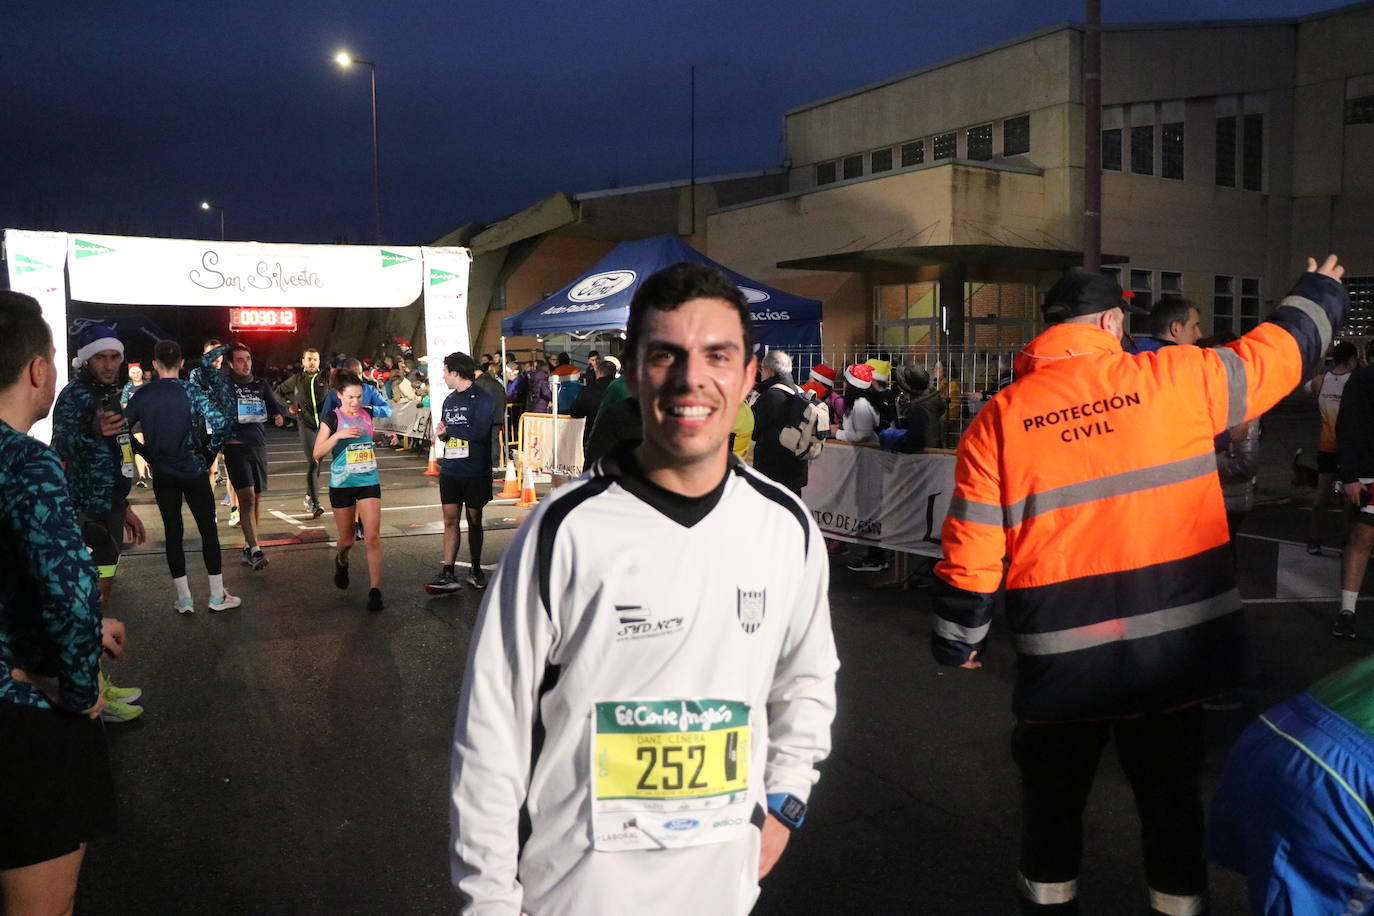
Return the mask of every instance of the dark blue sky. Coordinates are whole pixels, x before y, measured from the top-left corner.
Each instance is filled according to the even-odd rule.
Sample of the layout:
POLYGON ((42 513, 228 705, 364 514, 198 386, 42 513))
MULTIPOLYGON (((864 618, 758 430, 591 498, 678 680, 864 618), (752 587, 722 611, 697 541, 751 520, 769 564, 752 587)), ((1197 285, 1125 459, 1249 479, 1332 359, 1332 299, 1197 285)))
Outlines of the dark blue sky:
MULTIPOLYGON (((550 2, 470 0, 464 3, 301 2, 118 2, 6 0, 0 10, 0 226, 216 238, 218 218, 197 209, 202 198, 224 206, 228 238, 307 242, 372 241, 370 105, 366 68, 343 72, 330 58, 343 46, 378 63, 385 234, 391 244, 425 243, 462 223, 497 219, 557 190, 580 191, 682 178, 688 174, 688 72, 697 63, 697 173, 701 175, 776 167, 781 163, 782 112, 794 106, 1082 15, 1081 2, 990 0, 941 3, 686 0, 550 2)), ((1105 0, 1104 19, 1117 22, 1297 15, 1337 5, 1316 0, 1105 0)))

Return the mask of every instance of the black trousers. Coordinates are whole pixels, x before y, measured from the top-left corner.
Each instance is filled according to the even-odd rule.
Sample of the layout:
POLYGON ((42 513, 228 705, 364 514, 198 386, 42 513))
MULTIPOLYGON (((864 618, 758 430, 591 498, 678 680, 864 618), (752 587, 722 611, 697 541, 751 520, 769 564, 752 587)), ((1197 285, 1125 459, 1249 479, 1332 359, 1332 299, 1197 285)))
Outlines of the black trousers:
POLYGON ((1109 739, 1114 739, 1119 762, 1132 788, 1140 821, 1147 882, 1152 891, 1181 896, 1200 895, 1206 892, 1207 874, 1203 851, 1204 821, 1200 781, 1204 761, 1203 714, 1198 706, 1179 711, 1100 722, 1049 724, 1018 722, 1012 736, 1012 751, 1023 777, 1023 827, 1020 863, 1021 875, 1030 882, 1053 884, 1077 879, 1083 843, 1082 814, 1102 752, 1109 739))
POLYGON ((307 464, 305 473, 306 493, 308 499, 314 504, 318 504, 318 476, 320 464, 313 456, 314 445, 318 434, 318 428, 310 429, 298 416, 297 421, 297 430, 307 464))
POLYGON ((178 478, 159 471, 153 479, 154 494, 165 531, 167 564, 174 580, 187 574, 183 545, 184 527, 182 512, 183 499, 190 510, 201 537, 204 562, 208 575, 222 574, 221 553, 216 523, 215 495, 206 475, 197 475, 194 479, 178 478))

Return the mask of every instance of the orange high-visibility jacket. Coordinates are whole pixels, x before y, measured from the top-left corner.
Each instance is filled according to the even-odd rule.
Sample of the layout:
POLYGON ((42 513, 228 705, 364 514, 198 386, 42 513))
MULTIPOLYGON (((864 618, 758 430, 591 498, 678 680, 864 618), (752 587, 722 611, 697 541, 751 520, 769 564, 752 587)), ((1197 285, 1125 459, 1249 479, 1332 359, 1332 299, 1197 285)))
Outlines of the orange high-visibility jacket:
POLYGON ((1017 379, 979 412, 959 443, 954 495, 944 524, 933 647, 938 662, 959 665, 982 646, 989 630, 995 594, 1005 579, 1005 611, 1019 653, 1014 709, 1023 719, 1069 721, 1134 715, 1184 706, 1236 685, 1244 661, 1242 617, 1214 451, 1214 435, 1268 409, 1314 372, 1349 306, 1345 288, 1336 280, 1308 272, 1268 319, 1233 344, 1213 350, 1174 345, 1147 354, 1127 354, 1111 334, 1095 326, 1069 323, 1051 326, 1017 356, 1017 379))

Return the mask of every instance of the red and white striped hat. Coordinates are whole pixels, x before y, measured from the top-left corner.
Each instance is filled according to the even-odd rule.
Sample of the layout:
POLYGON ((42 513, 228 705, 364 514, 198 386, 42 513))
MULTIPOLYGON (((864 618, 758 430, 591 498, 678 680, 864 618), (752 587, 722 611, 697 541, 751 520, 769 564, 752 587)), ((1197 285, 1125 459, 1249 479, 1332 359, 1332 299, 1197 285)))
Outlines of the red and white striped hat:
POLYGON ((830 388, 834 387, 836 379, 836 370, 823 363, 818 363, 810 370, 810 378, 815 381, 830 388))

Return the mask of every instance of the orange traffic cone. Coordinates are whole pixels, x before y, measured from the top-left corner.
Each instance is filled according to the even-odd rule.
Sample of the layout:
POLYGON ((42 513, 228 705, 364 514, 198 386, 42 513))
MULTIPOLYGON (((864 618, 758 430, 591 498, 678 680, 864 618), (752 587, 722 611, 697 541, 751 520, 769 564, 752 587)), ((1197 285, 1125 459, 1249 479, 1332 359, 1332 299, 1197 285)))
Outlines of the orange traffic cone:
POLYGON ((517 507, 533 507, 537 502, 532 470, 527 466, 524 472, 524 479, 518 502, 516 504, 517 507))
POLYGON ((520 496, 520 488, 518 484, 513 461, 508 460, 506 467, 504 486, 498 497, 502 499, 516 498, 520 496))
POLYGON ((429 451, 429 456, 426 469, 423 473, 424 476, 439 476, 436 453, 437 451, 437 445, 433 445, 429 451))

